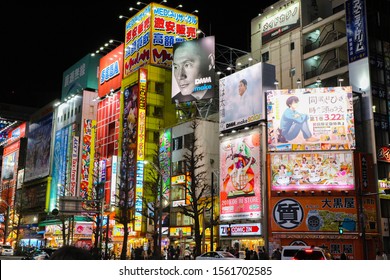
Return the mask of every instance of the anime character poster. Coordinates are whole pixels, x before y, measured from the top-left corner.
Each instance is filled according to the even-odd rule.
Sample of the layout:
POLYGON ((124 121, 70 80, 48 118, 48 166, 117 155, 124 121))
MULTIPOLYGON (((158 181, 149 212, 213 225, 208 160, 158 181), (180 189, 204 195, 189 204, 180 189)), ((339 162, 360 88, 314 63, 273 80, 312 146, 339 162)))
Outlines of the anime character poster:
POLYGON ((272 90, 267 92, 267 111, 268 133, 268 151, 336 150, 349 150, 355 148, 355 137, 352 87, 346 87, 311 88, 290 90, 272 90))
POLYGON ((271 191, 288 191, 327 190, 354 190, 354 183, 353 152, 326 152, 308 153, 276 153, 270 155, 271 169, 271 191))
POLYGON ((228 221, 236 219, 257 219, 261 217, 261 204, 260 175, 260 133, 257 129, 251 130, 253 131, 241 133, 233 137, 228 137, 221 140, 220 147, 220 217, 221 221, 228 221))

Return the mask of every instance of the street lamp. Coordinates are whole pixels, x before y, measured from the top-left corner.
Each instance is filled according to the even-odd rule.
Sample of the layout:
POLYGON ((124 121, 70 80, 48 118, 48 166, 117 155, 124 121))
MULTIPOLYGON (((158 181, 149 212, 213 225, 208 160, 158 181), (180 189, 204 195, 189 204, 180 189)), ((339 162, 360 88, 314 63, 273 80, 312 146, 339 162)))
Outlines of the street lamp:
POLYGON ((4 222, 5 224, 4 231, 4 235, 3 244, 6 244, 6 241, 8 233, 8 228, 9 220, 10 210, 11 206, 9 205, 7 201, 6 201, 1 198, 0 199, 0 204, 2 201, 5 205, 6 203, 7 209, 7 213, 6 218, 4 222))
POLYGON ((144 165, 149 164, 160 174, 159 183, 159 226, 158 245, 158 252, 157 257, 158 255, 161 259, 162 240, 162 208, 163 208, 162 204, 163 194, 162 196, 163 190, 163 174, 161 170, 154 162, 148 161, 144 161, 144 165))

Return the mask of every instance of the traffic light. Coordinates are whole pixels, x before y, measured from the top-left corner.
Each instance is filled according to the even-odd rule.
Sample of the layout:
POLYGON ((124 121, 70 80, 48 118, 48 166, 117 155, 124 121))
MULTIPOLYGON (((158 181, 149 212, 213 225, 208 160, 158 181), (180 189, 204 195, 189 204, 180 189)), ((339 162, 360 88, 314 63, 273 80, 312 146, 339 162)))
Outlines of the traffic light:
POLYGON ((341 222, 340 222, 338 227, 339 233, 339 234, 343 234, 343 227, 341 222))

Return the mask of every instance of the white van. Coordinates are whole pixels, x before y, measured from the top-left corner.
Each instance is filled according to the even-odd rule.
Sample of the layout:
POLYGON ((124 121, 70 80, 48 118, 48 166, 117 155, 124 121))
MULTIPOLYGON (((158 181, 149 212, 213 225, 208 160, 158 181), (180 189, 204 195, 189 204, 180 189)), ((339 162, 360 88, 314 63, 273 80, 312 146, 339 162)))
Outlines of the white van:
POLYGON ((281 260, 291 260, 294 256, 298 250, 305 248, 312 248, 309 246, 293 245, 295 246, 284 246, 282 247, 281 256, 281 260))

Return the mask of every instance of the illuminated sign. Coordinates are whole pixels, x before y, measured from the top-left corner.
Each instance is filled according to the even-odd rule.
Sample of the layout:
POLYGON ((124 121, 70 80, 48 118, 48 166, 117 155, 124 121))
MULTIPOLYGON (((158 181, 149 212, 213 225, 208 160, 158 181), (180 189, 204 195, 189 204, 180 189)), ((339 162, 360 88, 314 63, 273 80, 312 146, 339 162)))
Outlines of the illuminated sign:
POLYGON ((316 153, 304 152, 299 153, 274 153, 270 155, 271 169, 271 190, 275 191, 300 190, 354 190, 354 175, 353 152, 320 152, 316 153))
MULTIPOLYGON (((261 224, 259 223, 252 223, 248 224, 231 224, 230 227, 230 231, 231 235, 229 236, 260 236, 261 234, 261 224)), ((228 236, 228 231, 229 225, 220 225, 219 229, 220 235, 221 236, 228 236)))
POLYGON ((299 1, 295 3, 290 2, 286 4, 274 14, 272 16, 268 17, 262 21, 261 25, 261 29, 262 45, 286 33, 291 31, 291 30, 300 26, 300 20, 299 1))
POLYGON ((325 196, 323 197, 301 197, 287 198, 271 197, 270 203, 273 207, 271 211, 271 227, 273 231, 302 232, 332 231, 338 233, 339 227, 339 221, 341 221, 344 231, 357 231, 357 202, 355 197, 347 196, 325 196))
POLYGON ((124 77, 126 77, 147 63, 168 67, 172 67, 173 47, 174 43, 197 38, 196 32, 198 28, 198 17, 194 15, 178 10, 174 9, 155 3, 151 3, 140 11, 126 22, 125 33, 124 73, 124 77))
POLYGON ((294 150, 298 151, 309 150, 347 150, 355 148, 355 136, 352 87, 314 88, 287 90, 272 90, 267 92, 268 151, 289 151, 294 150))
POLYGON ((116 193, 117 173, 117 165, 118 167, 117 160, 118 162, 117 156, 112 156, 112 157, 111 182, 110 200, 110 204, 113 205, 115 205, 116 197, 115 198, 116 193))
POLYGON ((223 78, 219 80, 219 95, 220 127, 220 131, 224 131, 228 129, 232 129, 236 127, 243 126, 253 125, 266 118, 264 107, 265 108, 264 92, 273 88, 274 88, 275 74, 275 67, 272 65, 264 63, 258 63, 254 65, 223 78))
POLYGON ((349 63, 359 60, 368 56, 367 40, 366 21, 366 15, 365 0, 349 0, 345 2, 347 38, 349 63))
POLYGON ((191 236, 192 234, 192 228, 188 226, 183 226, 185 227, 170 227, 169 230, 169 236, 172 237, 178 237, 191 236))
POLYGON ((261 210, 260 169, 260 133, 257 128, 249 132, 244 132, 233 137, 227 137, 221 140, 220 147, 220 221, 228 221, 236 219, 257 219, 261 217, 261 210))
POLYGON ((71 165, 70 184, 70 194, 71 196, 75 196, 76 194, 77 174, 78 164, 78 155, 79 143, 79 139, 78 135, 73 137, 72 146, 71 165))
POLYGON ((379 149, 377 153, 377 160, 380 161, 390 163, 390 148, 385 146, 379 149))
POLYGON ((99 68, 100 70, 98 90, 98 96, 103 97, 121 87, 122 76, 123 68, 123 60, 124 44, 121 44, 102 58, 100 60, 100 64, 99 68))

